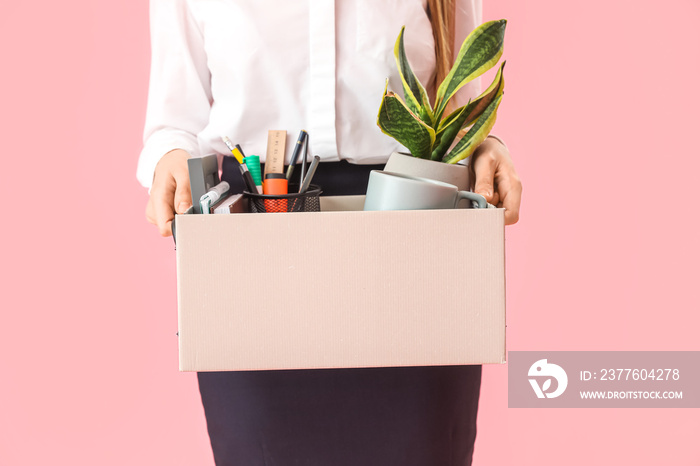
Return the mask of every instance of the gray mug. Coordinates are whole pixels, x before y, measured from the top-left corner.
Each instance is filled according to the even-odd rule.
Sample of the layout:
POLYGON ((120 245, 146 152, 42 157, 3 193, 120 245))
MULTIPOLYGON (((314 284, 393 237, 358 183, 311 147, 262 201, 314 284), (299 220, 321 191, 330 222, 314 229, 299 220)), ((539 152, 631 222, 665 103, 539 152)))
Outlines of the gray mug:
POLYGON ((370 175, 364 207, 364 211, 409 210, 438 209, 455 209, 461 200, 469 200, 473 207, 486 208, 487 204, 483 196, 467 191, 460 191, 456 186, 439 181, 384 171, 372 170, 370 175))

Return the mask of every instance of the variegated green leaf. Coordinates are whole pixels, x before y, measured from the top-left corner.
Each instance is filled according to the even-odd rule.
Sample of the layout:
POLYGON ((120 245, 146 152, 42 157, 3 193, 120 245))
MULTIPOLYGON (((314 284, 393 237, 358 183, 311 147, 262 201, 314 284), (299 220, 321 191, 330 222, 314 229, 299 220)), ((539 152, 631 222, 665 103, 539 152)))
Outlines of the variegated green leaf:
POLYGON ((499 105, 502 99, 502 93, 487 107, 472 126, 467 133, 445 157, 442 162, 453 164, 465 159, 471 155, 471 154, 486 138, 495 124, 497 111, 499 105))
POLYGON ((405 51, 404 42, 405 25, 402 28, 395 44, 394 54, 397 66, 402 82, 406 104, 411 111, 420 116, 421 120, 433 127, 434 117, 427 93, 425 89, 412 71, 405 51))
POLYGON ((446 128, 454 124, 454 121, 464 114, 465 109, 468 113, 470 109, 474 107, 472 100, 470 99, 467 105, 460 107, 453 112, 447 117, 443 118, 436 129, 436 136, 442 134, 446 128))
POLYGON ((441 160, 461 129, 474 123, 475 121, 492 102, 503 94, 504 87, 503 70, 505 61, 499 69, 490 86, 475 100, 470 102, 465 106, 455 111, 441 122, 436 133, 436 142, 431 157, 432 160, 441 160))
POLYGON ((501 57, 503 50, 503 42, 506 24, 506 20, 499 20, 484 23, 471 32, 462 45, 455 63, 445 79, 440 85, 437 92, 434 113, 436 121, 440 120, 448 102, 460 88, 492 67, 501 57))
POLYGON ((471 103, 462 107, 451 114, 447 121, 436 133, 436 143, 434 146, 431 156, 431 160, 438 161, 442 159, 446 152, 452 144, 463 125, 470 112, 471 103))
MULTIPOLYGON (((504 88, 504 82, 503 71, 506 62, 504 61, 501 65, 492 82, 486 90, 474 100, 469 102, 466 106, 467 112, 463 115, 463 122, 460 129, 471 125, 479 116, 499 95, 503 94, 504 88)), ((441 133, 446 127, 451 125, 454 119, 460 117, 461 111, 464 107, 461 107, 447 117, 439 124, 437 134, 441 133)))
POLYGON ((434 129, 427 125, 415 114, 406 105, 398 96, 391 92, 387 93, 386 89, 380 106, 377 123, 381 130, 386 134, 392 137, 409 149, 412 155, 421 158, 429 158, 431 153, 432 146, 435 140, 435 133, 434 129))

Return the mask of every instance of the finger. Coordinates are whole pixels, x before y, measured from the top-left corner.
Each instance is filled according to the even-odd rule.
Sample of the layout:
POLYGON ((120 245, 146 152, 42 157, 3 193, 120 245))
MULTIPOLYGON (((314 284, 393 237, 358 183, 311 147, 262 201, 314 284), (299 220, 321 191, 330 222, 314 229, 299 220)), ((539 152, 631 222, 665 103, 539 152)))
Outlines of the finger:
POLYGON ((154 199, 154 205, 156 224, 161 235, 162 236, 171 236, 171 223, 174 218, 174 211, 171 202, 169 202, 164 198, 159 197, 159 198, 154 199))
POLYGON ((519 212, 521 201, 522 189, 522 185, 516 174, 511 174, 506 178, 499 181, 499 193, 502 199, 502 205, 505 209, 505 225, 511 225, 517 223, 519 219, 519 212))
POLYGON ((172 234, 170 224, 174 217, 173 199, 175 187, 172 181, 161 184, 154 184, 151 190, 151 194, 149 202, 150 210, 150 215, 158 229, 161 236, 169 236, 172 234))
POLYGON ((491 204, 496 206, 498 207, 500 203, 501 200, 499 192, 497 188, 496 189, 494 192, 493 198, 491 204))
POLYGON ((476 180, 474 186, 474 192, 484 196, 488 203, 494 204, 494 181, 497 165, 496 160, 487 153, 483 153, 473 161, 473 168, 476 180))
POLYGON ((172 198, 172 194, 168 195, 174 188, 171 183, 164 182, 155 177, 146 209, 146 217, 148 222, 157 226, 160 234, 163 236, 169 236, 169 220, 172 220, 172 201, 168 203, 168 197, 172 198))
POLYGON ((174 198, 174 209, 178 214, 182 214, 192 206, 191 193, 188 176, 175 176, 176 182, 176 186, 174 198))
POLYGON ((146 218, 148 222, 155 225, 157 224, 156 220, 155 211, 152 200, 150 197, 148 203, 147 201, 146 212, 146 218))

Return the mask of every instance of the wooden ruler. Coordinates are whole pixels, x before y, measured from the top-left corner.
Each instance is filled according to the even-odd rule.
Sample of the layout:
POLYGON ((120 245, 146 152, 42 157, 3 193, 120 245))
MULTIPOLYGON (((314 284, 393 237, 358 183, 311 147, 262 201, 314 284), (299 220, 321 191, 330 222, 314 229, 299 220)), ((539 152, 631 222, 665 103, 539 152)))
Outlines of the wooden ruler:
POLYGON ((286 131, 280 130, 270 130, 268 133, 267 149, 265 162, 264 175, 271 173, 283 173, 284 171, 286 144, 286 131))

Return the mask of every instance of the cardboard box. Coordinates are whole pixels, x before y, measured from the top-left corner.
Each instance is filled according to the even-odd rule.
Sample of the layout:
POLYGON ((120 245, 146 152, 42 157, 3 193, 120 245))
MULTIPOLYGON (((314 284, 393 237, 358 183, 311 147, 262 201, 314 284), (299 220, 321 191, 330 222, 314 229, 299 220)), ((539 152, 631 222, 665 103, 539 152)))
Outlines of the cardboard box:
POLYGON ((375 212, 362 212, 363 196, 321 197, 322 212, 212 215, 180 215, 176 217, 180 371, 201 371, 410 366, 505 363, 505 342, 504 209, 469 209, 375 212))

